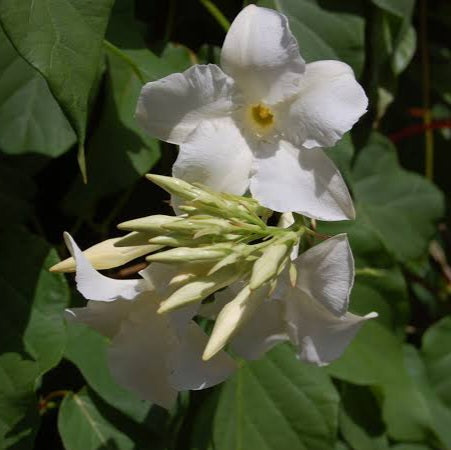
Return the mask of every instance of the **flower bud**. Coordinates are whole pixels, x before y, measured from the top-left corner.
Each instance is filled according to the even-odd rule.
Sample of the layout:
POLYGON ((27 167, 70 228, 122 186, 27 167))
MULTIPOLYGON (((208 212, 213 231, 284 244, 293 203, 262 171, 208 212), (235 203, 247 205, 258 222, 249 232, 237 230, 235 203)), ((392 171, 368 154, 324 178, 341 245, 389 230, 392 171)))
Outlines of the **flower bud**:
POLYGON ((222 247, 218 246, 199 247, 181 247, 175 248, 154 254, 150 255, 146 258, 147 261, 152 262, 168 263, 170 264, 174 263, 193 262, 209 260, 216 260, 224 257, 231 251, 227 248, 222 247))
MULTIPOLYGON (((99 243, 87 249, 83 253, 93 266, 96 269, 100 270, 113 268, 124 264, 136 258, 140 257, 157 250, 161 249, 161 246, 151 245, 146 245, 123 247, 118 247, 114 245, 123 238, 112 238, 99 243)), ((70 257, 58 263, 50 268, 50 272, 74 272, 76 269, 76 264, 74 258, 70 257)))
POLYGON ((287 244, 273 244, 265 250, 262 256, 254 263, 249 284, 252 290, 257 288, 272 278, 277 276, 280 266, 286 257, 288 250, 287 244))
POLYGON ((183 222, 185 218, 178 216, 153 215, 124 222, 118 225, 118 228, 122 230, 136 231, 154 233, 163 233, 163 227, 171 223, 183 222))
POLYGON ((176 291, 160 304, 159 313, 163 313, 177 309, 191 303, 201 301, 216 291, 236 281, 241 275, 241 271, 234 267, 226 268, 209 276, 199 277, 194 281, 183 286, 176 291))
POLYGON ((240 328, 252 315, 257 307, 263 300, 267 291, 266 285, 257 291, 252 291, 248 285, 241 290, 233 300, 226 304, 217 317, 213 330, 202 357, 203 360, 208 360, 220 351, 240 328))

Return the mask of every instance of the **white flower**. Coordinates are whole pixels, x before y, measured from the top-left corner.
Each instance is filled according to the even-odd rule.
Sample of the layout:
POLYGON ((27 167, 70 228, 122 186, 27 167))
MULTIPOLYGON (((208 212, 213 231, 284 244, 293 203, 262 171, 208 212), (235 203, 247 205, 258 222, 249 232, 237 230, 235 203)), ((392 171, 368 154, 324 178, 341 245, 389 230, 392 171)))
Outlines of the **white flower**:
MULTIPOLYGON (((224 335, 232 336, 231 347, 238 355, 248 359, 257 359, 279 342, 289 340, 297 347, 299 359, 319 365, 324 365, 340 357, 365 320, 376 317, 377 313, 370 313, 361 317, 348 312, 349 297, 354 278, 354 262, 346 236, 342 233, 304 252, 293 262, 297 270, 297 278, 292 286, 288 276, 282 277, 276 289, 270 298, 264 299, 268 292, 263 290, 258 290, 253 294, 256 298, 241 306, 240 314, 247 319, 239 328, 230 333, 230 328, 221 325, 227 321, 224 316, 230 302, 243 287, 239 282, 216 295, 216 311, 226 304, 217 317, 216 324, 206 350, 207 357, 214 354, 220 347, 215 342, 224 342, 224 335), (245 312, 250 304, 251 314, 245 312)), ((205 310, 210 317, 215 312, 210 305, 210 311, 205 310)))
POLYGON ((366 110, 368 100, 349 66, 339 61, 322 61, 305 64, 299 53, 297 42, 289 29, 287 17, 272 10, 251 5, 241 11, 234 21, 225 39, 221 55, 221 68, 215 65, 196 65, 182 73, 173 74, 144 86, 139 99, 136 113, 138 121, 149 133, 165 141, 180 145, 180 152, 173 169, 174 176, 190 182, 198 181, 215 189, 240 195, 248 190, 264 206, 279 212, 294 211, 310 217, 326 220, 338 220, 354 218, 352 199, 338 170, 321 149, 315 147, 331 147, 359 118, 366 110))
POLYGON ((191 318, 197 313, 197 305, 166 314, 157 314, 160 301, 176 271, 162 264, 154 263, 139 274, 144 278, 136 280, 117 280, 106 277, 96 271, 77 246, 70 236, 65 234, 66 243, 76 262, 77 269, 76 276, 77 288, 89 302, 86 307, 67 310, 68 317, 86 324, 112 340, 108 352, 108 361, 112 375, 120 385, 136 392, 140 397, 169 409, 175 401, 178 391, 190 389, 203 389, 224 381, 235 369, 235 362, 224 351, 209 362, 202 361, 201 356, 208 338, 202 330, 191 318))

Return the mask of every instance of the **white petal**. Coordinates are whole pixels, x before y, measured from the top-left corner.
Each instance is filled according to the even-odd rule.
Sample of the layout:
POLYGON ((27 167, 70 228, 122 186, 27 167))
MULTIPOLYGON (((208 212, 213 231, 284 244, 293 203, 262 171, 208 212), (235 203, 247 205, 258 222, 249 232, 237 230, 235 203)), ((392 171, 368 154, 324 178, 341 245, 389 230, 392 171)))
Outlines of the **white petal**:
POLYGON ((197 126, 202 120, 228 116, 235 107, 233 98, 235 90, 233 80, 229 77, 216 65, 194 65, 183 73, 175 73, 154 82, 147 83, 142 89, 137 105, 136 116, 139 123, 147 132, 161 140, 177 144, 183 143, 187 137, 197 126))
POLYGON ((65 310, 65 316, 67 320, 76 321, 83 323, 96 330, 101 334, 112 339, 118 332, 122 321, 126 319, 130 311, 133 306, 133 302, 122 300, 117 300, 113 302, 107 302, 89 301, 86 307, 78 308, 73 308, 65 310))
POLYGON ((284 302, 275 299, 271 299, 263 302, 254 313, 252 318, 242 327, 231 341, 231 349, 238 355, 249 360, 259 359, 266 352, 278 343, 288 339, 285 328, 284 315, 284 302))
POLYGON ((301 75, 305 69, 305 64, 299 53, 298 45, 289 28, 287 17, 273 10, 250 5, 240 12, 233 22, 227 34, 222 48, 221 59, 221 65, 226 73, 233 77, 243 93, 249 100, 271 104, 278 102, 298 92, 301 75))
POLYGON ((177 340, 169 319, 166 315, 157 314, 158 302, 146 302, 134 303, 135 307, 127 320, 123 322, 119 334, 115 336, 108 351, 108 358, 110 370, 113 376, 118 383, 126 388, 136 392, 142 398, 150 401, 168 409, 174 404, 178 392, 169 384, 169 376, 168 355, 177 340))
POLYGON ((262 146, 261 152, 256 154, 255 167, 255 173, 251 180, 250 189, 253 196, 264 206, 276 211, 283 212, 293 211, 312 218, 331 221, 353 219, 355 215, 353 203, 345 183, 340 173, 332 162, 321 149, 309 150, 302 148, 296 148, 286 141, 280 141, 279 148, 274 152, 268 145, 266 149, 262 146))
POLYGON ((209 338, 196 323, 191 322, 187 328, 178 348, 171 356, 171 367, 170 382, 172 386, 179 390, 195 390, 207 388, 222 382, 228 378, 236 369, 236 365, 233 359, 225 352, 220 352, 208 361, 202 361, 202 354, 209 338))
POLYGON ((355 79, 352 69, 347 64, 337 61, 318 61, 307 65, 305 73, 300 84, 300 92, 295 101, 289 105, 279 127, 283 125, 285 138, 298 145, 302 145, 308 148, 318 147, 331 147, 351 128, 366 111, 368 102, 365 92, 355 79))
POLYGON ((146 284, 144 280, 117 280, 106 277, 95 270, 83 254, 73 239, 68 233, 64 233, 65 243, 76 262, 76 277, 77 289, 85 298, 90 300, 109 301, 120 299, 125 299, 130 300, 135 298, 138 294, 146 289, 146 284))
POLYGON ((346 313, 348 308, 350 292, 352 288, 354 279, 354 261, 352 253, 346 234, 339 234, 311 248, 299 256, 294 263, 298 270, 298 275, 296 283, 298 288, 320 303, 331 312, 336 315, 340 316, 346 313))
POLYGON ((287 314, 286 318, 290 337, 294 345, 300 350, 298 355, 302 360, 319 365, 325 365, 340 357, 365 321, 378 315, 374 312, 362 317, 349 313, 339 317, 333 315, 319 304, 301 292, 293 289, 292 294, 287 300, 287 314))
POLYGON ((203 121, 188 138, 186 143, 180 146, 180 153, 173 167, 173 176, 189 182, 199 182, 208 186, 219 192, 226 192, 241 195, 247 190, 249 182, 249 174, 252 162, 252 153, 246 141, 231 118, 203 121))

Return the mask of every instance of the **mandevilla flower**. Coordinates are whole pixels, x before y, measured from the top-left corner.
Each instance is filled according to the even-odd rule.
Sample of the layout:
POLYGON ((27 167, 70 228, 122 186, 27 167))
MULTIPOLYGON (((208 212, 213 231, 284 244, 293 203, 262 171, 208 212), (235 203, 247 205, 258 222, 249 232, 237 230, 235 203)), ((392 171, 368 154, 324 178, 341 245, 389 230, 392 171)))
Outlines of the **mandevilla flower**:
POLYGON ((139 122, 149 133, 165 141, 180 145, 180 152, 173 169, 174 176, 189 181, 198 181, 217 190, 241 195, 249 189, 253 197, 266 207, 279 212, 294 211, 309 217, 325 220, 353 219, 355 213, 350 195, 339 171, 320 148, 334 145, 353 125, 366 110, 368 100, 349 66, 339 61, 320 61, 306 64, 300 55, 297 43, 289 28, 287 17, 272 10, 251 5, 241 11, 234 21, 225 39, 221 54, 221 68, 216 65, 196 65, 182 73, 173 74, 144 86, 138 102, 136 115, 139 122))
POLYGON ((268 295, 268 289, 261 288, 256 290, 245 300, 239 298, 239 292, 243 292, 243 283, 239 282, 216 294, 218 304, 205 310, 210 316, 215 309, 220 311, 216 319, 216 323, 204 354, 205 359, 212 357, 231 339, 231 347, 238 355, 248 359, 258 359, 278 342, 289 340, 297 347, 299 359, 319 365, 327 364, 340 356, 365 321, 378 315, 373 312, 361 317, 347 312, 350 292, 354 278, 354 261, 346 236, 342 234, 333 237, 303 253, 293 261, 297 276, 289 276, 288 271, 280 278, 277 286, 272 295, 268 295))
POLYGON ((67 233, 65 239, 68 247, 76 262, 76 279, 78 291, 89 301, 86 307, 67 310, 68 318, 85 323, 112 340, 108 352, 108 363, 113 376, 119 384, 137 393, 141 397, 168 409, 172 406, 176 398, 178 391, 203 389, 224 381, 235 369, 235 363, 224 351, 207 363, 201 359, 208 337, 192 319, 197 311, 197 305, 191 306, 166 314, 157 314, 161 299, 166 293, 176 273, 170 266, 154 263, 140 273, 143 279, 131 280, 117 280, 106 277, 96 271, 67 233))

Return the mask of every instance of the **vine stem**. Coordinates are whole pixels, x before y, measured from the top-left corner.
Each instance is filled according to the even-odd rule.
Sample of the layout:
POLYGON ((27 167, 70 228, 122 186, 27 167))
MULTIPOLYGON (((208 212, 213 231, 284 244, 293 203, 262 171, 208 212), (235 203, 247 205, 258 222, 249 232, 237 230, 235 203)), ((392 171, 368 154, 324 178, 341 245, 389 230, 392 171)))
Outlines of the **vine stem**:
POLYGON ((202 4, 207 10, 216 20, 218 23, 224 30, 226 33, 229 29, 231 24, 221 11, 218 8, 211 0, 199 0, 202 4))
POLYGON ((430 99, 430 71, 429 56, 427 42, 427 0, 421 0, 420 5, 420 32, 422 71, 423 105, 424 109, 424 114, 423 118, 425 129, 425 176, 432 181, 434 173, 434 137, 432 129, 430 126, 431 122, 430 99))

